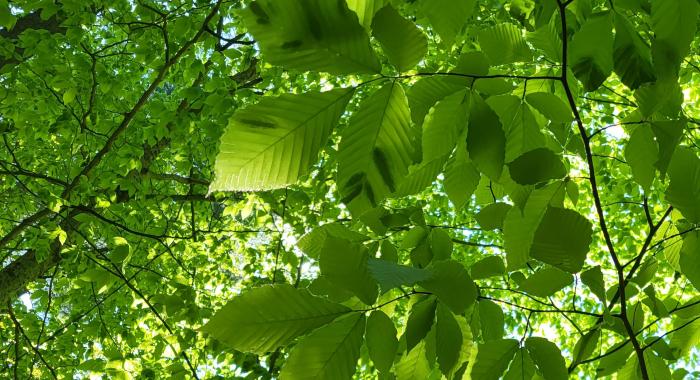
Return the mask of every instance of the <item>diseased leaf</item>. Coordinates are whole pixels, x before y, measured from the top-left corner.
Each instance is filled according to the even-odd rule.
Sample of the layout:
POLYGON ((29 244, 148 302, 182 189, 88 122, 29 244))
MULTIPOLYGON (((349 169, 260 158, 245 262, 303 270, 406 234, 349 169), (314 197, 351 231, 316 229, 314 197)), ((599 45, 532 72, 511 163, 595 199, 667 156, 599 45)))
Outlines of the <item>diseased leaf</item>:
POLYGON ((338 169, 337 180, 342 200, 354 214, 360 215, 376 205, 394 191, 408 172, 408 167, 414 162, 414 131, 411 127, 407 101, 401 84, 392 82, 385 85, 362 103, 360 111, 354 114, 349 126, 344 130, 338 151, 338 169))
POLYGON ((245 25, 260 46, 267 60, 271 63, 293 69, 308 71, 323 71, 335 74, 368 73, 377 73, 382 69, 370 45, 368 36, 358 21, 357 15, 347 7, 345 2, 332 2, 320 0, 256 0, 242 14, 245 25))
POLYGON ((315 161, 353 93, 353 89, 338 89, 322 93, 310 93, 298 95, 283 95, 277 98, 265 98, 260 102, 235 113, 230 120, 228 128, 221 139, 221 143, 215 166, 215 180, 209 185, 209 191, 239 191, 272 189, 295 183, 299 178, 307 174, 310 167, 315 161))

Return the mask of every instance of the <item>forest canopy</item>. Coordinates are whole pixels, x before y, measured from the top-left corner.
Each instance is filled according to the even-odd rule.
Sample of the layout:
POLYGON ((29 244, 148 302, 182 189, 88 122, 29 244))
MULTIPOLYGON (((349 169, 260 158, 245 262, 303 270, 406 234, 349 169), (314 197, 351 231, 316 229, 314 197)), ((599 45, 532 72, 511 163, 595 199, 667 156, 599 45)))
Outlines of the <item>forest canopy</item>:
POLYGON ((16 379, 476 379, 541 379, 594 378, 679 380, 700 378, 700 52, 696 38, 700 2, 691 0, 0 0, 0 377, 16 379))

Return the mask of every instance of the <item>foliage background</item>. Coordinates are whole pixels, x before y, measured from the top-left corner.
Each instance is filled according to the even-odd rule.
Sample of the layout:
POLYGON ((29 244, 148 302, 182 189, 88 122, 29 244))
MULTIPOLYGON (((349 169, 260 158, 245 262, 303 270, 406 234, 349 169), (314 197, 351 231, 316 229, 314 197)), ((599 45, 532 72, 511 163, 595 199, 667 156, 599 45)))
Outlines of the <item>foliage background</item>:
MULTIPOLYGON (((0 180, 3 215, 0 219, 0 375, 9 378, 277 378, 296 344, 254 355, 227 345, 223 330, 203 332, 201 327, 241 291, 286 283, 359 310, 380 309, 391 318, 399 337, 392 373, 378 365, 368 326, 361 349, 346 355, 357 378, 469 376, 562 377, 561 369, 579 378, 616 374, 617 378, 695 378, 698 365, 700 260, 697 227, 700 217, 700 167, 697 156, 697 2, 692 0, 454 1, 302 1, 305 18, 278 18, 270 26, 250 2, 230 1, 0 1, 0 180), (223 135, 240 110, 283 94, 299 94, 353 87, 352 98, 304 169, 290 170, 284 183, 260 182, 261 191, 214 181, 237 173, 218 156, 221 144, 243 135, 223 135), (389 187, 375 204, 356 202, 342 168, 353 162, 341 153, 354 117, 370 107, 364 101, 387 83, 404 88, 411 118, 405 127, 419 136, 399 149, 412 150, 408 164, 389 159, 389 171, 423 184, 399 194, 389 187), (341 250, 354 235, 370 254, 428 271, 440 266, 438 258, 452 258, 466 273, 444 291, 423 281, 405 280, 375 301, 363 281, 333 278, 320 257, 341 250), (518 222, 514 209, 526 208, 532 194, 561 193, 532 208, 565 207, 591 223, 593 231, 556 222, 546 236, 564 236, 567 253, 586 245, 582 269, 543 264, 513 235, 539 225, 539 219, 518 222), (313 34, 326 58, 293 60, 308 41, 292 42, 282 54, 274 51, 282 24, 313 34), (333 16, 346 9, 367 9, 361 22, 352 17, 347 28, 322 29, 318 38, 308 17, 321 8, 333 16), (434 105, 450 94, 429 94, 433 88, 463 89, 469 98, 469 120, 459 119, 459 102, 434 105), (322 48, 324 41, 361 40, 368 31, 371 50, 342 50, 336 60, 322 48), (402 20, 384 29, 368 21, 389 2, 402 20), (323 236, 299 245, 303 235, 331 222, 341 226, 337 241, 323 236), (552 155, 514 167, 515 159, 535 147, 545 147, 552 155), (426 157, 436 159, 428 174, 410 177, 426 157), (459 322, 453 333, 440 334, 440 318, 459 322), (463 297, 465 277, 475 280, 479 292, 463 297), (346 54, 374 70, 350 69, 346 54), (479 158, 476 150, 495 138, 504 151, 488 146, 479 158), (455 314, 453 296, 470 304, 455 314), (449 170, 454 147, 460 165, 459 170, 449 170), (437 310, 437 325, 429 311, 419 323, 422 308, 437 310), (486 353, 510 352, 491 363, 486 353), (438 296, 420 304, 426 292, 438 296), (536 346, 552 350, 539 357, 536 346), (468 132, 448 131, 461 124, 468 132)), ((283 314, 290 310, 263 298, 241 312, 283 314)), ((384 187, 376 178, 367 186, 384 187)), ((287 370, 290 379, 304 374, 287 370)))

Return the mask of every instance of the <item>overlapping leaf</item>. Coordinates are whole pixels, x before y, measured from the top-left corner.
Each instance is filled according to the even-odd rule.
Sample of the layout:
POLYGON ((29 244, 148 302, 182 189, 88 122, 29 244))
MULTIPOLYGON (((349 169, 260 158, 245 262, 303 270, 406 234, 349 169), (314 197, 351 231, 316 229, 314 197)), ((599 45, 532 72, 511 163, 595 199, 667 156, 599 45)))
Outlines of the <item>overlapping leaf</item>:
POLYGON ((270 63, 293 69, 308 71, 323 71, 335 74, 366 73, 378 73, 381 67, 370 45, 368 37, 364 29, 358 22, 357 15, 347 7, 346 2, 332 2, 321 0, 258 0, 251 3, 243 13, 243 19, 248 30, 259 44, 265 57, 270 63))
POLYGON ((275 189, 295 182, 301 177, 307 174, 310 167, 316 160, 321 149, 326 143, 334 127, 353 93, 353 89, 338 89, 326 92, 295 95, 283 95, 277 98, 267 98, 234 114, 225 133, 222 137, 215 165, 215 179, 209 187, 209 191, 230 191, 275 189))
POLYGON ((288 285, 272 285, 249 290, 234 298, 215 314, 202 329, 215 338, 238 350, 263 354, 290 343, 294 339, 330 322, 339 316, 350 311, 347 307, 313 296, 303 289, 296 289, 288 285))

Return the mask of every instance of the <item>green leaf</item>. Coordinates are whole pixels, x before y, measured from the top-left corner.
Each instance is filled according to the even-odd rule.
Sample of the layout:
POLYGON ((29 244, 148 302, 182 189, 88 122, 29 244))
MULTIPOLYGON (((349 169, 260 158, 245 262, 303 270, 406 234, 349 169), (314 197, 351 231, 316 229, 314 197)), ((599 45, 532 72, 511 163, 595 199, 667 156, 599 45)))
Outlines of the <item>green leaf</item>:
POLYGON ((409 350, 407 354, 402 357, 395 367, 395 371, 397 380, 423 380, 429 378, 430 368, 430 364, 426 356, 426 343, 422 341, 410 350, 409 350))
POLYGON ((518 97, 512 95, 491 96, 486 101, 494 110, 498 114, 506 134, 506 140, 505 161, 508 162, 512 161, 524 153, 545 146, 545 138, 540 129, 540 123, 528 104, 524 102, 518 97))
POLYGON ((569 63, 572 71, 577 79, 582 82, 583 86, 586 91, 594 91, 605 81, 612 71, 613 67, 613 39, 611 15, 608 13, 602 13, 589 18, 574 35, 568 47, 569 63))
POLYGON ((423 123, 422 144, 423 162, 449 156, 457 143, 458 137, 461 136, 466 128, 469 109, 469 92, 462 90, 450 95, 439 101, 430 110, 423 123))
POLYGON ((430 272, 424 269, 401 265, 384 260, 371 258, 368 261, 368 267, 372 276, 379 284, 382 294, 393 288, 398 288, 402 286, 411 286, 430 277, 430 272))
POLYGON ((672 377, 669 367, 663 359, 654 353, 650 351, 646 351, 642 354, 645 359, 645 363, 647 366, 647 371, 650 379, 658 380, 667 379, 671 379, 672 377))
POLYGON ((452 239, 450 235, 442 229, 438 228, 433 228, 430 233, 429 239, 430 243, 430 248, 433 254, 433 259, 434 261, 450 259, 452 255, 453 245, 452 239))
POLYGON ((413 304, 406 326, 404 334, 407 350, 409 351, 419 343, 428 333, 433 325, 437 303, 435 297, 430 296, 422 299, 413 304))
MULTIPOLYGON (((635 90, 634 96, 641 114, 643 118, 648 118, 654 115, 664 116, 670 118, 676 118, 681 111, 681 106, 683 102, 684 96, 678 83, 674 80, 668 80, 666 81, 659 81, 652 83, 645 83, 635 90)), ((673 123, 676 121, 667 121, 664 123, 673 123)))
POLYGON ((539 225, 548 207, 553 201, 563 190, 561 185, 557 183, 553 183, 540 189, 534 190, 529 196, 522 210, 518 207, 511 208, 504 221, 503 233, 505 249, 507 256, 508 269, 512 270, 520 268, 529 260, 532 243, 539 225))
POLYGON ((549 92, 535 92, 527 95, 526 98, 527 102, 536 109, 543 115, 553 122, 562 123, 571 123, 574 119, 570 106, 556 95, 549 92))
POLYGON ((232 299, 221 309, 202 327, 202 331, 209 333, 211 336, 237 350, 262 354, 272 351, 289 343, 294 339, 330 322, 339 316, 350 311, 347 307, 311 295, 307 291, 280 284, 264 286, 246 291, 232 299))
POLYGON ((395 191, 397 186, 408 172, 408 167, 413 163, 415 152, 414 148, 415 134, 412 128, 407 100, 402 87, 399 83, 390 82, 362 102, 359 109, 350 120, 350 125, 343 131, 338 153, 338 168, 337 181, 342 199, 353 213, 360 214, 375 206, 387 196, 395 191))
POLYGON ((316 161, 319 152, 324 145, 353 93, 353 89, 338 89, 327 92, 292 95, 286 94, 276 98, 265 98, 258 103, 236 112, 229 122, 229 126, 221 139, 220 149, 215 162, 215 179, 209 187, 209 191, 241 191, 279 188, 294 183, 301 177, 307 174, 311 165, 316 161))
POLYGON ((272 64, 305 71, 324 71, 332 74, 377 73, 381 70, 380 64, 372 49, 367 35, 363 27, 359 24, 356 14, 348 8, 345 2, 330 2, 323 0, 259 0, 252 3, 242 14, 245 25, 260 47, 266 60, 272 64))
POLYGON ((463 339, 460 327, 454 316, 450 310, 441 304, 438 304, 436 316, 435 332, 436 344, 436 351, 437 361, 443 374, 448 376, 457 364, 461 353, 463 339))
POLYGON ((682 273, 687 277, 696 289, 700 289, 700 233, 697 231, 691 231, 683 235, 683 242, 680 257, 680 262, 679 262, 682 273))
POLYGON ((575 211, 557 207, 548 207, 536 231, 530 251, 530 256, 534 258, 568 272, 575 273, 581 270, 587 255, 592 238, 592 225, 587 219, 575 211))
POLYGON ((483 279, 487 278, 501 275, 505 274, 505 266, 501 257, 493 255, 494 256, 489 256, 477 262, 471 266, 470 274, 473 279, 483 279))
POLYGON ((614 13, 614 22, 616 31, 613 49, 614 67, 615 72, 620 78, 621 82, 631 89, 636 89, 642 84, 655 81, 656 77, 651 62, 651 54, 648 46, 626 17, 619 13, 614 13))
POLYGON ((503 340, 492 340, 479 345, 475 361, 471 374, 471 379, 498 380, 506 370, 513 357, 518 350, 518 341, 513 339, 505 339, 503 340))
POLYGON ((320 255, 319 266, 322 275, 332 283, 341 288, 351 292, 367 305, 372 305, 376 299, 378 294, 377 285, 370 273, 368 266, 369 255, 366 248, 358 243, 353 243, 344 239, 333 237, 328 237, 325 241, 323 248, 320 255))
POLYGON ((478 41, 482 51, 487 55, 492 65, 498 65, 516 62, 524 62, 532 60, 532 53, 524 37, 521 28, 515 25, 508 23, 501 23, 483 30, 478 33, 478 41))
POLYGON ((440 37, 443 44, 449 48, 453 43, 456 37, 471 16, 475 8, 476 0, 424 0, 422 3, 422 11, 426 14, 433 28, 440 37))
POLYGON ((377 11, 384 7, 387 2, 386 0, 346 0, 347 5, 349 9, 356 13, 358 20, 367 30, 371 29, 372 22, 373 18, 377 11))
POLYGON ((666 201, 683 214, 686 219, 692 223, 696 223, 700 222, 700 161, 694 152, 689 149, 683 148, 676 150, 669 169, 670 183, 665 193, 665 197, 666 201))
POLYGON ((298 240, 297 245, 302 252, 315 259, 318 259, 320 255, 325 242, 330 237, 340 238, 355 243, 360 243, 369 239, 369 237, 354 231, 339 223, 329 223, 316 228, 304 235, 298 240))
POLYGON ((494 180, 498 180, 502 172, 505 154, 505 135, 498 116, 479 95, 473 94, 471 97, 471 104, 467 140, 467 149, 469 157, 480 171, 494 180))
POLYGON ((502 228, 505 217, 512 206, 506 203, 496 202, 485 207, 478 212, 475 216, 476 221, 477 221, 483 230, 492 230, 502 228))
POLYGON ((620 348, 619 347, 622 343, 613 345, 606 353, 604 357, 602 357, 596 369, 596 374, 599 376, 607 376, 613 374, 622 368, 633 351, 632 343, 628 343, 620 348))
POLYGON ((363 335, 365 328, 365 316, 360 313, 354 313, 318 329, 300 341, 292 350, 280 373, 280 380, 309 379, 351 379, 356 369, 356 363, 359 358, 363 335))
POLYGON ((700 320, 696 316, 690 320, 682 319, 678 319, 674 321, 673 326, 674 331, 671 335, 670 345, 672 350, 680 355, 686 355, 700 343, 700 320))
POLYGON ((544 25, 532 32, 527 32, 526 37, 527 41, 531 43, 535 48, 543 51, 546 57, 556 62, 561 62, 562 50, 562 46, 560 34, 557 29, 557 25, 553 22, 550 22, 546 25, 544 25))
POLYGON ((420 192, 431 185, 436 179, 438 175, 442 170, 448 158, 447 154, 446 156, 436 158, 430 161, 423 162, 409 167, 408 174, 403 178, 394 194, 395 197, 402 197, 419 193, 420 192))
POLYGON ((448 96, 464 89, 464 85, 442 76, 430 76, 419 79, 411 86, 407 93, 411 114, 411 118, 417 126, 422 126, 426 116, 434 105, 439 101, 448 96))
POLYGON ((558 347, 553 343, 544 338, 538 337, 532 337, 525 340, 525 345, 539 371, 545 379, 549 380, 568 379, 568 374, 564 359, 558 347))
POLYGON ((453 260, 444 260, 432 263, 428 269, 431 273, 431 277, 419 283, 423 287, 434 294, 443 303, 449 307, 456 314, 461 314, 476 301, 477 295, 477 290, 467 271, 461 263, 453 260))
POLYGON ((572 284, 574 279, 571 274, 553 267, 546 267, 539 270, 519 284, 519 289, 538 297, 547 297, 551 296, 558 291, 572 284))
POLYGON ((602 272, 599 266, 595 266, 581 273, 580 277, 582 281, 591 291, 595 295, 604 303, 606 302, 605 285, 602 272))
POLYGON ((652 52, 655 69, 660 76, 669 77, 677 77, 680 64, 685 56, 689 53, 691 43, 695 37, 699 7, 696 1, 690 0, 654 0, 651 6, 651 24, 655 37, 652 43, 652 52))
POLYGON ((385 313, 380 310, 375 310, 370 315, 367 321, 365 336, 366 342, 370 357, 376 368, 381 372, 388 372, 392 365, 397 351, 398 345, 397 332, 393 322, 385 313))
POLYGON ((531 185, 553 179, 558 179, 563 177, 568 173, 559 156, 547 148, 539 148, 534 150, 524 153, 513 161, 507 164, 508 166, 511 178, 516 182, 523 185, 531 185))
POLYGON ((504 332, 504 315, 502 309, 495 303, 487 299, 483 299, 478 302, 479 321, 481 326, 482 338, 484 341, 499 340, 503 338, 504 332))
POLYGON ((0 3, 0 26, 4 27, 6 31, 11 30, 14 26, 17 20, 16 16, 13 15, 7 0, 2 0, 0 3))
POLYGON ((68 104, 72 103, 74 100, 77 94, 77 90, 75 87, 71 87, 65 91, 62 97, 63 103, 68 104))
POLYGON ((655 165, 658 159, 658 147, 654 139, 654 135, 650 127, 646 125, 639 125, 632 133, 624 151, 625 159, 630 166, 635 181, 647 192, 649 191, 653 182, 656 171, 655 165))
POLYGON ((573 355, 573 359, 572 366, 580 363, 584 360, 590 358, 598 347, 598 343, 601 336, 601 330, 597 328, 590 331, 578 340, 574 348, 573 355))
POLYGON ((450 200, 454 205, 456 209, 462 209, 477 188, 480 178, 480 174, 474 164, 469 160, 464 144, 458 144, 456 149, 452 156, 445 166, 444 181, 445 192, 450 200))
POLYGON ((503 378, 503 380, 531 380, 535 374, 536 371, 534 363, 528 351, 524 348, 519 348, 516 353, 514 358, 506 374, 503 378))
POLYGON ((659 158, 656 165, 662 175, 666 173, 676 150, 681 139, 686 126, 686 122, 682 120, 680 121, 658 121, 652 123, 652 131, 654 132, 659 148, 659 158))
POLYGON ((398 71, 406 71, 417 65, 423 58, 427 51, 427 38, 423 32, 412 22, 403 18, 389 3, 375 14, 372 23, 372 31, 373 35, 380 43, 390 62, 397 67, 398 71))

